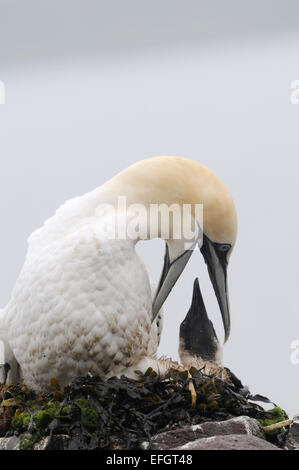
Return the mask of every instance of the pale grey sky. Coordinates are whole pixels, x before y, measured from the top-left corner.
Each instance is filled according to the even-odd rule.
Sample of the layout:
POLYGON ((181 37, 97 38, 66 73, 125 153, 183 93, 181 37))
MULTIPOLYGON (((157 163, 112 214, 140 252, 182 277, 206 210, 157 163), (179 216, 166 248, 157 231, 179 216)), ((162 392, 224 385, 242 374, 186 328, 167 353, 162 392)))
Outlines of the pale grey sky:
MULTIPOLYGON (((290 83, 299 78, 298 65, 299 35, 294 31, 298 24, 298 1, 274 1, 244 2, 214 2, 189 1, 187 8, 177 1, 151 2, 151 8, 143 2, 26 1, 22 2, 0 0, 0 79, 6 84, 6 104, 0 106, 1 214, 0 248, 1 272, 0 306, 5 306, 24 260, 27 237, 68 198, 82 194, 100 185, 123 168, 140 159, 156 155, 178 155, 193 158, 214 170, 230 189, 236 203, 239 220, 238 240, 229 266, 229 279, 232 319, 231 337, 224 349, 224 361, 253 391, 267 395, 291 414, 299 413, 299 366, 290 364, 291 342, 299 337, 299 319, 297 303, 298 277, 298 193, 299 107, 290 103, 290 83)), ((199 276, 208 311, 221 337, 223 336, 220 316, 201 255, 196 252, 165 305, 165 324, 160 351, 177 359, 178 329, 190 305, 194 277, 199 276)), ((164 249, 161 241, 143 242, 138 249, 154 279, 159 277, 164 249)))
POLYGON ((192 41, 203 43, 209 40, 226 40, 231 38, 237 41, 241 37, 266 36, 270 34, 278 35, 298 31, 299 4, 297 0, 242 0, 212 0, 208 2, 201 0, 189 0, 183 4, 181 0, 152 0, 148 2, 137 0, 112 0, 108 2, 103 0, 32 0, 0 0, 0 53, 1 63, 19 63, 34 59, 50 59, 74 57, 83 54, 87 56, 97 53, 108 55, 120 52, 142 50, 148 47, 175 44, 183 44, 192 41))

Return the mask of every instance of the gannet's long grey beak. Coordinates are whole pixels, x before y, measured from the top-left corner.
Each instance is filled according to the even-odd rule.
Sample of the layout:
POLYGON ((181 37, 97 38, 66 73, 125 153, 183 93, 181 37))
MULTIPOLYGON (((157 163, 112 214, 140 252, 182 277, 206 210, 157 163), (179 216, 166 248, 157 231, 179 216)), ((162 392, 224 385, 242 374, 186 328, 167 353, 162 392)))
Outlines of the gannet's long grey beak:
POLYGON ((172 289, 178 279, 183 271, 191 256, 193 252, 192 249, 184 251, 179 257, 174 260, 175 261, 170 262, 169 251, 167 243, 166 244, 166 249, 164 259, 164 264, 163 269, 157 290, 153 303, 152 310, 152 320, 153 322, 172 289))
POLYGON ((153 322, 165 301, 184 269, 197 245, 202 239, 203 233, 199 223, 195 220, 195 230, 192 234, 191 238, 187 240, 181 245, 179 250, 180 254, 170 256, 168 242, 166 242, 166 249, 164 259, 164 264, 161 276, 152 307, 152 322, 153 322), (188 244, 188 249, 184 249, 188 244))
POLYGON ((201 251, 206 263, 211 281, 217 298, 221 313, 225 332, 225 343, 228 339, 230 334, 230 317, 229 300, 227 286, 227 254, 231 246, 228 244, 223 244, 212 242, 204 233, 202 246, 200 248, 201 251))

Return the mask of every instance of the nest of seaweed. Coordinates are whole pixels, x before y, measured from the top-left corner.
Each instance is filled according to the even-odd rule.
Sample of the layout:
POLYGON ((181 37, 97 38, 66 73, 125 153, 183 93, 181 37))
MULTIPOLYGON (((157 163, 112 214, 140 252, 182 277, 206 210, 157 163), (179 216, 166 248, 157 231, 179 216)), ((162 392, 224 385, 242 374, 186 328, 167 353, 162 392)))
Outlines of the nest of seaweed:
MULTIPOLYGON (((138 379, 133 380, 123 376, 119 378, 114 377, 106 381, 95 376, 79 377, 61 392, 58 381, 51 379, 49 393, 39 396, 22 384, 0 387, 0 437, 9 437, 15 435, 20 437, 20 449, 32 449, 43 437, 61 434, 69 436, 68 449, 141 449, 145 441, 150 450, 152 437, 161 432, 178 428, 190 424, 199 424, 205 421, 220 421, 243 415, 258 419, 262 423, 280 421, 288 416, 278 407, 267 411, 254 401, 270 401, 261 395, 252 396, 247 388, 228 370, 231 378, 230 385, 215 376, 205 375, 202 370, 193 369, 183 372, 172 368, 163 380, 151 368, 144 374, 139 374, 138 379)), ((269 440, 281 446, 285 431, 268 435, 269 440)))

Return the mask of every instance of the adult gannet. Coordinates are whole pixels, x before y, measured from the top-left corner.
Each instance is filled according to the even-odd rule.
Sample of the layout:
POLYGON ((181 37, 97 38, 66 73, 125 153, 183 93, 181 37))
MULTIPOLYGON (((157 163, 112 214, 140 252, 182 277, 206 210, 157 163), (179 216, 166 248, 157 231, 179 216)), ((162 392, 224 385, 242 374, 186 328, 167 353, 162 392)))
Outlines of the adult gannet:
MULTIPOLYGON (((170 232, 165 236, 162 219, 158 225, 158 236, 166 240, 164 266, 158 288, 153 301, 147 272, 134 247, 140 239, 151 239, 151 226, 147 225, 143 233, 136 238, 112 239, 107 234, 119 215, 117 211, 113 214, 102 211, 103 206, 118 207, 119 196, 125 198, 127 207, 139 203, 149 211, 152 204, 177 204, 181 207, 185 204, 203 204, 204 219, 203 232, 203 242, 200 247, 218 300, 223 320, 226 341, 229 335, 230 323, 226 276, 227 263, 235 242, 237 226, 235 207, 231 195, 217 176, 210 170, 197 162, 182 157, 156 157, 141 161, 129 167, 95 190, 84 195, 70 200, 58 209, 56 214, 30 236, 26 259, 7 306, 0 313, 0 340, 4 341, 9 368, 9 381, 15 381, 21 376, 29 387, 38 391, 46 387, 53 376, 64 386, 75 377, 86 374, 92 366, 93 373, 105 378, 148 366, 150 361, 153 367, 158 343, 157 315, 169 293, 192 254, 192 250, 186 249, 185 240, 174 238, 174 226, 170 224, 170 232)), ((130 224, 132 215, 128 214, 125 223, 130 224)), ((194 236, 199 237, 198 230, 194 236)))

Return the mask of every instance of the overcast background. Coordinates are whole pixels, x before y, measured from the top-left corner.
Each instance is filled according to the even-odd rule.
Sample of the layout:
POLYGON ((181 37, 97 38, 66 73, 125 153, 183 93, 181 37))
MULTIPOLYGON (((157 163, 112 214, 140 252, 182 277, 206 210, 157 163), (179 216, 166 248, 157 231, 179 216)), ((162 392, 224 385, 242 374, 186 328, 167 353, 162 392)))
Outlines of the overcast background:
MULTIPOLYGON (((28 235, 48 218, 65 199, 82 194, 100 185, 122 169, 135 161, 156 155, 176 155, 190 157, 211 168, 227 185, 235 200, 239 221, 238 241, 230 261, 229 276, 232 322, 231 337, 224 349, 224 362, 255 392, 267 395, 291 414, 299 413, 299 367, 290 362, 291 342, 299 338, 298 291, 299 210, 298 195, 299 105, 292 105, 290 83, 299 78, 299 4, 297 0, 223 1, 139 1, 0 0, 0 78, 6 85, 6 104, 0 106, 0 212, 1 216, 0 245, 1 270, 0 305, 6 304, 24 260, 28 235)), ((159 353, 177 358, 179 325, 189 308, 194 277, 199 276, 207 308, 221 339, 223 332, 218 307, 200 254, 196 252, 165 305, 165 324, 159 353)), ((153 279, 159 278, 164 252, 163 242, 154 240, 137 246, 153 279)))

